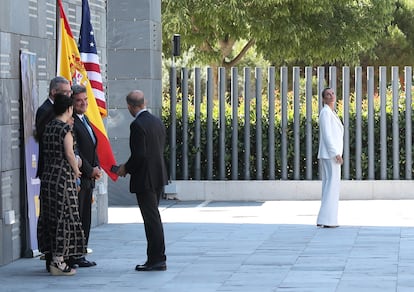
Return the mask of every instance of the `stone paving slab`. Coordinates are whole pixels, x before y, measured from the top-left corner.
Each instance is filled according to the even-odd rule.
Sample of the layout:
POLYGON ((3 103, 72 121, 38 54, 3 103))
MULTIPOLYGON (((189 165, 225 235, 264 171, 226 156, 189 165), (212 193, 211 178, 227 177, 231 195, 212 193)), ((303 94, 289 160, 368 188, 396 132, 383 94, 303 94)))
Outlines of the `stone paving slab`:
POLYGON ((99 291, 158 291, 162 292, 259 291, 319 292, 390 291, 404 292, 414 290, 414 201, 341 201, 339 205, 339 222, 341 227, 334 229, 319 229, 315 225, 319 201, 223 202, 189 202, 163 201, 160 207, 165 229, 168 271, 162 272, 135 272, 134 266, 145 261, 146 242, 139 209, 135 207, 109 208, 109 223, 92 229, 89 243, 94 252, 87 257, 97 262, 97 267, 77 269, 77 274, 72 277, 52 277, 45 271, 44 264, 39 258, 21 259, 0 268, 0 291, 99 291))

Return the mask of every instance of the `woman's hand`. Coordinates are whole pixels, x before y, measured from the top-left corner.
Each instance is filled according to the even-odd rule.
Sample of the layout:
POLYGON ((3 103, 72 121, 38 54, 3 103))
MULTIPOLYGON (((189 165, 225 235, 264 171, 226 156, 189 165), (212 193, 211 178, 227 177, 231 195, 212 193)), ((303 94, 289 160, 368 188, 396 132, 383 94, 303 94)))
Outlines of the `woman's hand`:
POLYGON ((78 169, 80 168, 75 168, 74 173, 76 178, 80 178, 82 174, 80 170, 78 169))
POLYGON ((82 160, 80 156, 76 155, 75 155, 77 162, 78 168, 81 168, 82 166, 82 160))

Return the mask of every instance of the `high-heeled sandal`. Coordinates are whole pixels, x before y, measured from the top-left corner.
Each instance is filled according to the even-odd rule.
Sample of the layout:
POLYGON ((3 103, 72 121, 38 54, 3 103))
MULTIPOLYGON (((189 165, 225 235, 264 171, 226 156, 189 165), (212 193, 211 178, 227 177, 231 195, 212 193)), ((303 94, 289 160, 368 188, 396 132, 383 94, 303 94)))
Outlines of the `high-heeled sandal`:
POLYGON ((50 271, 51 275, 56 276, 70 276, 76 274, 76 270, 72 268, 64 262, 59 263, 53 262, 50 266, 50 271))

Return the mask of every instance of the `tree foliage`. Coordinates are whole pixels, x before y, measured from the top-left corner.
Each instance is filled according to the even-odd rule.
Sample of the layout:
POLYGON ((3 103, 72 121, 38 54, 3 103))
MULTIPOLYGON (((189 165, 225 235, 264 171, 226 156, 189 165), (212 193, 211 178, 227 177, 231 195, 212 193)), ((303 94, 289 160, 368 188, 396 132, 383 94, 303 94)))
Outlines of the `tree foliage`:
POLYGON ((254 49, 272 64, 277 66, 295 62, 305 63, 309 65, 334 64, 339 62, 343 64, 355 64, 359 62, 359 56, 375 47, 378 41, 385 34, 385 29, 391 22, 396 1, 388 0, 254 0, 245 1, 227 0, 162 0, 163 44, 163 51, 166 57, 171 56, 171 41, 173 34, 177 33, 181 35, 182 50, 187 51, 194 47, 194 62, 217 65, 229 68, 238 65, 248 51, 254 49))
POLYGON ((401 0, 395 2, 395 8, 393 14, 393 19, 389 26, 386 27, 384 37, 378 40, 378 43, 372 51, 362 56, 361 61, 362 65, 387 66, 412 66, 414 62, 414 0, 401 0))

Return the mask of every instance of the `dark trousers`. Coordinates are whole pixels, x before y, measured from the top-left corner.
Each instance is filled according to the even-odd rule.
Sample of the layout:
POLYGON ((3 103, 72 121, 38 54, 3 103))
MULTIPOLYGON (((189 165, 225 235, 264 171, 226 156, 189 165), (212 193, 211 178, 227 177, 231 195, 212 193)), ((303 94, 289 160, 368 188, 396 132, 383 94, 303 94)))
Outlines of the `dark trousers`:
POLYGON ((85 236, 85 240, 86 246, 88 245, 88 241, 90 232, 91 224, 91 211, 92 197, 93 189, 89 187, 84 187, 82 186, 78 194, 79 209, 80 217, 85 236))
POLYGON ((165 252, 165 246, 163 226, 161 220, 160 214, 158 208, 161 195, 162 189, 156 191, 150 190, 145 191, 140 193, 136 193, 137 201, 143 218, 145 231, 147 242, 147 263, 155 263, 167 260, 166 259, 165 252))

